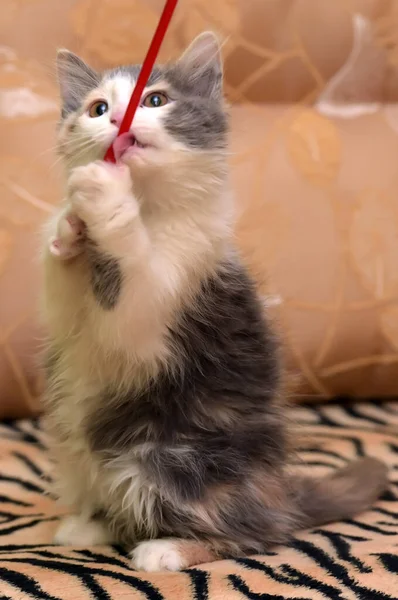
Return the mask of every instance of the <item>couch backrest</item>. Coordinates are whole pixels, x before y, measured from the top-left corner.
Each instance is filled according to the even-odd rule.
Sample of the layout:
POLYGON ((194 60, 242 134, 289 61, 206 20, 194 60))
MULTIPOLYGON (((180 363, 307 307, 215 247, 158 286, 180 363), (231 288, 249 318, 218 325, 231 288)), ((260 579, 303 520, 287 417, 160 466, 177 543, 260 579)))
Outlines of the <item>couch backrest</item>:
MULTIPOLYGON (((212 29, 219 33, 224 42, 226 90, 232 102, 252 101, 259 102, 288 102, 314 99, 327 82, 342 66, 351 50, 353 41, 352 16, 358 12, 371 20, 377 43, 388 50, 391 70, 389 77, 396 78, 395 67, 398 61, 398 2, 392 0, 180 0, 177 10, 161 54, 163 61, 175 56, 203 29, 212 29)), ((99 67, 113 66, 117 64, 141 62, 164 2, 160 0, 67 0, 58 3, 53 0, 21 0, 17 3, 13 0, 2 0, 2 17, 0 25, 0 37, 2 44, 12 46, 21 56, 33 58, 51 71, 55 46, 67 47, 79 53, 99 67)), ((398 86, 386 85, 383 90, 390 100, 398 100, 398 86)))
MULTIPOLYGON (((36 326, 38 278, 37 256, 40 225, 60 198, 60 176, 53 167, 55 156, 49 149, 55 145, 54 134, 58 111, 57 91, 52 68, 56 47, 68 47, 81 54, 95 66, 102 67, 142 60, 163 4, 163 0, 33 0, 1 0, 0 37, 0 409, 0 417, 25 414, 37 408, 40 385, 37 363, 40 335, 36 326)), ((358 11, 370 18, 376 45, 386 49, 388 70, 376 93, 385 98, 398 98, 394 84, 395 65, 398 61, 398 2, 394 0, 181 0, 162 53, 164 59, 178 55, 196 34, 206 29, 217 30, 225 41, 226 76, 225 83, 227 94, 233 102, 288 102, 314 99, 347 59, 353 44, 353 15, 358 11)), ((272 140, 283 133, 279 118, 269 123, 262 117, 260 129, 256 123, 246 149, 237 142, 235 148, 248 157, 233 169, 241 187, 247 191, 256 185, 252 173, 257 172, 260 183, 258 187, 263 195, 260 170, 253 161, 258 154, 271 156, 272 140)), ((299 120, 291 137, 302 162, 307 160, 310 172, 321 168, 312 154, 313 135, 308 141, 304 134, 312 129, 299 120)), ((381 148, 388 134, 390 150, 395 147, 395 113, 390 112, 391 127, 387 129, 381 114, 378 129, 381 148)), ((322 122, 318 134, 326 167, 330 157, 335 177, 334 156, 322 122)), ((275 174, 275 196, 281 188, 276 187, 287 176, 275 169, 269 157, 270 170, 275 174)), ((300 196, 297 187, 301 180, 294 179, 295 185, 288 189, 293 201, 300 196)), ((242 220, 241 237, 253 239, 242 220)), ((327 388, 334 394, 345 388, 338 383, 327 388)), ((244 128, 244 118, 238 110, 235 122, 244 128)), ((370 162, 363 159, 360 169, 367 169, 370 162)), ((331 137, 340 148, 338 134, 331 137)), ((391 156, 387 171, 392 173, 391 156)), ((326 126, 326 133, 335 128, 326 126)))

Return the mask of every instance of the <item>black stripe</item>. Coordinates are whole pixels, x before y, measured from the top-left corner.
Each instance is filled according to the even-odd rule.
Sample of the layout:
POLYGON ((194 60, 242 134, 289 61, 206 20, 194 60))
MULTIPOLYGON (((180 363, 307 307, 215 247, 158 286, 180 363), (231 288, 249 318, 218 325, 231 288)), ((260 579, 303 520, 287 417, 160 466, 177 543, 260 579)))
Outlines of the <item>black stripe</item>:
POLYGON ((25 514, 17 514, 11 513, 4 511, 0 511, 0 518, 4 516, 4 521, 1 521, 2 524, 7 523, 13 522, 20 519, 38 517, 44 517, 43 513, 25 514))
POLYGON ((208 600, 209 598, 208 582, 209 576, 206 572, 199 569, 189 569, 185 571, 191 578, 191 587, 193 594, 193 600, 208 600))
POLYGON ((36 600, 63 600, 60 597, 49 594, 42 589, 39 583, 35 581, 35 579, 23 573, 6 568, 7 567, 0 566, 0 581, 4 581, 22 592, 29 594, 36 600))
POLYGON ((81 580, 83 583, 92 594, 92 597, 96 600, 112 600, 109 594, 91 574, 81 574, 81 580))
POLYGON ((119 559, 113 557, 89 550, 75 550, 76 554, 89 558, 91 561, 95 561, 98 564, 103 564, 112 565, 124 568, 126 568, 128 565, 127 561, 123 561, 119 559))
POLYGON ((347 568, 333 560, 328 554, 311 542, 303 540, 296 539, 291 542, 290 546, 313 560, 317 564, 338 581, 356 593, 358 598, 362 600, 392 600, 390 596, 376 590, 372 589, 371 590, 357 584, 356 580, 352 577, 347 568))
POLYGON ((342 434, 339 434, 327 432, 323 432, 321 427, 318 431, 312 431, 311 435, 315 438, 319 437, 325 439, 325 441, 330 443, 331 440, 341 440, 346 441, 353 446, 355 451, 353 455, 359 457, 364 457, 366 454, 364 447, 363 441, 359 438, 342 434))
POLYGON ((382 553, 380 554, 373 554, 373 556, 377 556, 387 571, 398 574, 398 555, 396 554, 386 553, 382 553))
POLYGON ((2 536, 9 535, 18 531, 31 528, 37 525, 42 523, 56 521, 60 519, 57 517, 49 517, 47 518, 42 518, 33 520, 27 523, 25 523, 6 528, 0 528, 0 537, 2 536))
MULTIPOLYGON (((107 569, 86 565, 72 564, 59 561, 42 560, 33 557, 28 559, 18 557, 4 558, 1 561, 41 567, 68 574, 78 578, 80 581, 85 574, 97 575, 104 577, 109 577, 115 581, 119 581, 126 584, 142 593, 149 600, 166 600, 157 588, 148 581, 142 580, 138 577, 128 574, 130 572, 126 567, 126 573, 118 572, 107 569)), ((53 600, 53 598, 48 599, 53 600)))
POLYGON ((45 490, 43 488, 36 485, 29 481, 19 478, 4 475, 0 475, 0 482, 10 483, 14 483, 28 491, 37 493, 41 494, 45 494, 45 490))
MULTIPOLYGON (((336 533, 342 538, 350 541, 363 542, 369 541, 369 537, 358 536, 340 532, 333 532, 336 533)), ((321 529, 314 529, 313 528, 312 533, 319 533, 323 534, 324 530, 320 528, 321 529)))
POLYGON ((323 530, 317 530, 317 534, 327 538, 335 550, 338 558, 347 562, 354 566, 359 572, 364 573, 371 573, 372 569, 367 565, 366 565, 358 558, 352 555, 350 545, 340 534, 331 531, 323 530))
MULTIPOLYGON (((371 424, 380 425, 385 426, 388 420, 388 417, 384 420, 371 416, 363 415, 359 410, 359 406, 358 408, 352 405, 342 407, 345 413, 352 417, 361 421, 365 421, 371 424)), ((360 427, 360 424, 356 423, 355 426, 360 427)))
POLYGON ((361 522, 357 520, 351 519, 347 519, 340 521, 340 522, 355 526, 362 530, 369 531, 381 534, 388 536, 396 535, 396 532, 392 532, 387 530, 382 529, 376 526, 361 522))
MULTIPOLYGON (((22 429, 23 420, 22 422, 12 421, 3 421, 2 425, 4 425, 18 436, 18 440, 28 443, 39 449, 43 450, 47 450, 46 446, 42 442, 39 437, 30 432, 27 432, 22 429)), ((6 436, 0 436, 2 438, 6 436)))
POLYGON ((45 544, 18 544, 0 545, 0 553, 17 552, 25 551, 29 552, 32 550, 44 548, 45 549, 49 548, 49 544, 45 544))
POLYGON ((2 503, 7 504, 11 504, 16 506, 25 507, 33 507, 33 504, 17 499, 4 495, 0 495, 0 504, 2 503))
MULTIPOLYGON (((30 550, 32 551, 27 551, 27 553, 40 558, 53 560, 56 559, 75 562, 78 561, 82 564, 87 564, 85 563, 91 564, 92 560, 88 558, 84 558, 80 556, 76 556, 72 553, 71 555, 62 554, 55 551, 47 550, 30 550)), ((124 567, 127 565, 123 565, 124 567)), ((21 552, 21 550, 18 551, 21 552)))
POLYGON ((392 489, 388 489, 390 490, 386 490, 380 497, 379 500, 387 502, 395 502, 398 498, 395 494, 394 494, 392 489))
MULTIPOLYGON (((248 586, 240 576, 233 574, 228 575, 228 579, 232 585, 233 588, 238 591, 250 600, 286 600, 287 597, 278 595, 265 593, 265 592, 260 593, 251 591, 248 586)), ((297 596, 290 596, 290 600, 311 600, 309 597, 297 596)), ((341 599, 341 595, 339 598, 341 599)))
POLYGON ((295 587, 296 586, 306 587, 310 589, 319 591, 332 600, 340 600, 340 591, 336 588, 304 573, 292 568, 285 564, 280 565, 285 574, 275 570, 271 567, 257 560, 250 558, 243 558, 241 559, 235 559, 235 562, 251 570, 258 570, 266 574, 267 576, 280 583, 284 583, 295 587))
POLYGON ((398 512, 391 511, 380 507, 375 507, 372 509, 374 513, 375 512, 376 512, 386 516, 389 516, 398 520, 398 512))
MULTIPOLYGON (((323 407, 318 407, 316 411, 315 411, 317 415, 319 418, 319 422, 315 425, 319 426, 320 425, 325 425, 334 428, 341 427, 341 425, 332 420, 323 409, 323 407)), ((313 423, 309 423, 309 425, 313 426, 313 423)))
POLYGON ((37 465, 34 464, 32 460, 25 455, 19 452, 12 452, 12 455, 15 457, 25 465, 32 472, 40 478, 46 481, 50 481, 50 480, 37 465))

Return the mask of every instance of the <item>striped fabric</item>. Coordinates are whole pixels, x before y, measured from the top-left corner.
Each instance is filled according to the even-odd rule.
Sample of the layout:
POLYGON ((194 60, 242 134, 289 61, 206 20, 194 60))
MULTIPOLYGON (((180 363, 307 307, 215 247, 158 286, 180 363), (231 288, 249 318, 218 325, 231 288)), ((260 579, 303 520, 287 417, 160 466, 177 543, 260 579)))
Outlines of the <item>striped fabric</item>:
POLYGON ((389 600, 398 598, 398 402, 372 403, 334 404, 313 407, 291 408, 292 423, 300 425, 300 469, 307 463, 315 474, 323 474, 359 456, 370 455, 381 457, 390 467, 391 488, 371 511, 356 518, 298 534, 288 547, 278 548, 266 555, 199 566, 181 573, 145 574, 130 570, 126 552, 121 548, 100 547, 83 549, 63 548, 51 545, 52 534, 60 512, 51 496, 46 493, 49 465, 45 438, 37 421, 21 421, 0 425, 0 600, 112 600, 236 600, 240 599, 263 600, 324 600, 389 600))

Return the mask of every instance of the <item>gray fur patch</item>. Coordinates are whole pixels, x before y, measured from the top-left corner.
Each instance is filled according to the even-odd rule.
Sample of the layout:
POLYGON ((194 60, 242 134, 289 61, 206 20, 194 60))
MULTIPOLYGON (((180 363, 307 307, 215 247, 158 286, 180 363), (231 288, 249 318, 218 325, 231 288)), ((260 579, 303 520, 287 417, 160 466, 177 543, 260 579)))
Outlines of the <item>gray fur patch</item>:
POLYGON ((227 116, 218 103, 204 100, 199 97, 181 97, 171 109, 165 120, 165 127, 172 136, 178 139, 188 146, 199 149, 212 150, 224 149, 227 144, 227 135, 228 127, 227 116))
POLYGON ((188 97, 196 96, 205 99, 219 102, 222 98, 222 86, 223 80, 222 71, 211 66, 207 68, 196 70, 188 70, 184 68, 178 63, 165 69, 165 77, 172 87, 182 95, 188 97))
POLYGON ((87 248, 87 254, 89 263, 91 284, 94 295, 100 306, 105 310, 111 310, 115 308, 121 293, 123 277, 119 263, 115 258, 100 251, 92 241, 87 248))
POLYGON ((62 104, 61 115, 62 119, 66 118, 69 114, 77 111, 88 93, 97 87, 101 79, 100 75, 90 67, 81 59, 72 53, 68 53, 58 58, 58 78, 60 86, 62 104))
MULTIPOLYGON (((162 499, 156 507, 157 528, 164 534, 189 537, 206 534, 181 507, 189 503, 208 502, 212 493, 225 487, 232 490, 231 506, 225 506, 219 514, 218 535, 230 539, 231 547, 239 543, 252 551, 265 547, 267 539, 277 540, 282 531, 272 525, 278 522, 276 509, 265 510, 254 492, 251 497, 247 481, 257 471, 261 471, 264 481, 278 471, 285 462, 286 445, 284 421, 275 399, 280 377, 276 342, 265 321, 251 281, 240 264, 221 265, 218 274, 205 282, 195 302, 180 314, 178 322, 170 331, 170 344, 176 349, 178 368, 164 371, 147 389, 138 391, 133 386, 124 393, 108 388, 92 414, 88 414, 85 425, 88 439, 93 451, 107 457, 128 457, 140 443, 148 445, 148 449, 140 459, 140 464, 147 476, 162 492, 162 499)), ((279 521, 288 521, 280 510, 279 521)), ((137 532, 129 532, 132 539, 137 532)))
POLYGON ((194 78, 191 73, 186 73, 178 64, 165 70, 164 76, 176 94, 176 100, 165 121, 165 126, 169 133, 190 147, 209 150, 226 148, 227 143, 228 119, 222 103, 222 73, 213 69, 206 69, 194 78))
MULTIPOLYGON (((122 65, 111 70, 103 72, 103 79, 111 79, 120 75, 128 75, 131 79, 134 83, 138 78, 141 69, 141 65, 122 65)), ((148 80, 147 86, 150 86, 156 83, 162 76, 162 71, 160 67, 155 67, 151 73, 148 80)))
POLYGON ((283 447, 282 425, 275 422, 273 399, 279 384, 279 362, 276 342, 262 315, 262 308, 255 293, 254 286, 243 268, 238 265, 229 264, 221 266, 217 275, 204 282, 201 292, 191 306, 181 313, 175 326, 170 329, 170 345, 175 349, 178 371, 166 370, 144 391, 136 392, 133 387, 112 401, 115 392, 111 389, 104 391, 104 399, 94 418, 90 420, 88 431, 94 450, 121 453, 138 444, 148 441, 159 441, 172 446, 188 433, 196 432, 195 447, 210 448, 207 432, 211 432, 211 439, 217 439, 221 448, 231 442, 243 452, 255 453, 264 451, 262 438, 265 433, 268 456, 274 460, 283 447), (232 439, 230 427, 238 427, 232 439), (152 431, 150 439, 145 432, 147 427, 152 431), (270 424, 263 416, 269 418, 270 424))

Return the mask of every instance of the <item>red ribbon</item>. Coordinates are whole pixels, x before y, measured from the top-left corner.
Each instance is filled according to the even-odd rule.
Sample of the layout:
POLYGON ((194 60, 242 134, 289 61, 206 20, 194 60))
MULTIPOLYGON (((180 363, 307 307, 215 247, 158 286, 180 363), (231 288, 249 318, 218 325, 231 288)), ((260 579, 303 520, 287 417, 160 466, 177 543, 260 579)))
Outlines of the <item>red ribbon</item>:
MULTIPOLYGON (((151 43, 139 74, 135 87, 133 91, 127 108, 118 132, 117 137, 124 133, 128 132, 141 99, 142 94, 152 70, 164 38, 166 34, 178 0, 167 0, 151 43)), ((116 162, 112 142, 105 155, 104 160, 108 162, 116 162)))

